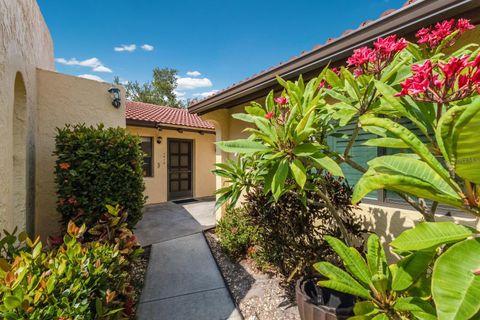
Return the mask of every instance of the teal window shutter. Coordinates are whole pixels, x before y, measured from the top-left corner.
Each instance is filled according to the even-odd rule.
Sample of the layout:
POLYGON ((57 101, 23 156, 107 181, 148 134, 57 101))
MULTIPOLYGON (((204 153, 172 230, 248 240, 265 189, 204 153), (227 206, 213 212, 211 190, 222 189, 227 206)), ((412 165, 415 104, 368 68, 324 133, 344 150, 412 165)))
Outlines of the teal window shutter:
MULTIPOLYGON (((363 167, 368 169, 367 162, 378 156, 378 147, 366 146, 362 144, 368 140, 376 137, 375 135, 361 131, 358 136, 351 150, 350 155, 352 159, 363 167)), ((337 136, 328 136, 328 142, 334 152, 343 153, 349 141, 349 138, 353 131, 353 125, 349 125, 337 132, 337 136)), ((354 186, 363 174, 347 164, 342 164, 341 166, 346 179, 350 186, 354 186)), ((368 199, 378 200, 377 192, 371 192, 365 197, 368 199)))

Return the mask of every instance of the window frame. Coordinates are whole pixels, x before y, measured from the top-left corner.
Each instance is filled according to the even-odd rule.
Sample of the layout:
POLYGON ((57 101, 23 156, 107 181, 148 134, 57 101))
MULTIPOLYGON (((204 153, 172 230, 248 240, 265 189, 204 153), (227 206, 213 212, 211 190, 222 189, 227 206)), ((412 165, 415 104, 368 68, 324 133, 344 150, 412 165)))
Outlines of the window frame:
MULTIPOLYGON (((144 139, 149 139, 150 143, 150 157, 149 155, 150 161, 150 175, 146 175, 147 171, 145 171, 143 166, 142 169, 144 179, 145 178, 152 178, 155 176, 154 159, 154 140, 152 136, 140 136, 141 144, 140 142, 140 147, 144 153, 145 154, 142 144, 145 142, 144 139)), ((144 156, 143 159, 145 161, 145 159, 149 156, 144 156)), ((146 163, 144 162, 144 167, 145 165, 146 163)))

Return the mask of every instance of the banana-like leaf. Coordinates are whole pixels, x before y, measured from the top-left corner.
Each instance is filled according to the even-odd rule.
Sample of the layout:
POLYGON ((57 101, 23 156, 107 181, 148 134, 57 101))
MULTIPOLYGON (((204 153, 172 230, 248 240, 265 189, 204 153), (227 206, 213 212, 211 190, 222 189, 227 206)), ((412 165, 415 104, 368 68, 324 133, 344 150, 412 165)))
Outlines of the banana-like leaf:
POLYGON ((293 177, 297 183, 302 189, 305 185, 307 179, 306 170, 304 166, 300 160, 296 159, 291 163, 290 164, 290 169, 293 177))
POLYGON ((366 256, 368 267, 370 271, 370 274, 384 274, 386 270, 387 266, 385 251, 384 250, 379 237, 375 234, 371 234, 368 239, 367 244, 367 248, 368 248, 366 256))
POLYGON ((421 320, 437 320, 435 309, 431 304, 424 300, 420 298, 416 297, 398 297, 394 305, 394 309, 401 312, 407 312, 412 314, 416 319, 421 320))
POLYGON ((256 152, 260 152, 269 150, 270 148, 259 142, 246 139, 236 139, 238 140, 222 141, 216 142, 216 145, 222 150, 226 152, 244 154, 251 154, 256 152))
POLYGON ((271 187, 272 193, 276 201, 277 201, 285 190, 284 186, 286 178, 287 178, 289 170, 289 164, 287 160, 286 159, 282 159, 279 164, 277 170, 273 176, 271 187))
POLYGON ((422 222, 412 229, 407 230, 403 232, 395 239, 390 244, 390 245, 402 251, 414 251, 435 248, 443 244, 447 244, 457 242, 465 239, 473 235, 474 233, 472 229, 462 225, 451 222, 422 222))
POLYGON ((432 260, 436 253, 433 249, 432 251, 418 251, 410 254, 409 256, 402 258, 402 260, 397 263, 397 269, 393 278, 392 283, 392 289, 395 291, 402 291, 407 289, 415 283, 419 277, 425 274, 432 260))
POLYGON ((460 200, 461 198, 440 175, 432 169, 429 165, 422 161, 414 158, 395 155, 384 156, 378 157, 368 162, 369 167, 380 173, 389 173, 400 174, 421 180, 426 183, 430 184, 432 188, 436 189, 439 192, 460 200))
POLYGON ((425 125, 419 120, 417 116, 411 114, 405 107, 405 103, 402 103, 402 99, 394 96, 398 92, 388 85, 379 81, 375 81, 375 85, 377 89, 383 96, 383 101, 387 103, 394 109, 403 116, 407 118, 411 121, 426 135, 429 133, 425 125))
POLYGON ((378 138, 367 140, 367 141, 363 143, 363 145, 370 146, 382 147, 387 148, 408 148, 410 147, 406 144, 400 139, 395 138, 391 138, 385 137, 387 138, 378 138))
POLYGON ((369 169, 360 179, 355 186, 352 198, 352 203, 355 204, 362 200, 367 194, 375 190, 386 189, 419 197, 443 203, 459 208, 463 208, 463 202, 457 198, 454 198, 448 195, 438 193, 437 189, 433 188, 431 184, 416 178, 407 176, 400 174, 381 173, 376 171, 373 169, 369 169))
POLYGON ((478 137, 478 130, 480 127, 480 98, 477 98, 470 104, 467 107, 455 122, 452 133, 453 150, 452 150, 455 155, 455 172, 461 177, 469 181, 480 184, 480 145, 478 137))
POLYGON ((310 156, 319 152, 323 149, 324 149, 324 146, 308 142, 306 143, 300 144, 296 146, 293 150, 294 155, 295 155, 299 157, 303 157, 310 156))
POLYGON ((480 311, 480 276, 475 274, 473 271, 480 267, 480 239, 477 238, 457 243, 451 247, 437 259, 433 270, 432 281, 432 288, 433 298, 437 307, 438 320, 458 320, 469 319, 480 311))
POLYGON ((449 173, 435 157, 420 139, 412 132, 403 126, 387 118, 367 117, 361 117, 361 125, 368 131, 368 127, 372 126, 382 128, 386 130, 396 137, 402 140, 417 154, 434 170, 445 180, 449 180, 449 173))
POLYGON ((315 264, 314 263, 314 268, 321 274, 328 278, 330 280, 319 281, 319 285, 335 290, 346 293, 354 295, 366 299, 372 299, 369 291, 361 285, 351 276, 348 273, 341 269, 328 262, 320 262, 315 264))
POLYGON ((245 112, 246 112, 251 115, 256 116, 264 117, 266 114, 265 110, 259 105, 257 104, 253 104, 252 102, 252 105, 245 107, 245 112))
POLYGON ((364 285, 369 287, 373 286, 372 279, 371 280, 372 275, 364 259, 361 255, 356 249, 352 247, 348 247, 340 240, 330 236, 325 236, 325 239, 341 259, 347 270, 357 279, 364 285))
POLYGON ((242 121, 250 123, 254 123, 255 121, 255 116, 250 114, 240 113, 235 113, 237 114, 232 114, 232 118, 242 121))
POLYGON ((314 163, 316 166, 326 170, 333 175, 336 176, 344 177, 343 171, 342 170, 340 166, 332 159, 324 154, 320 153, 318 153, 309 157, 314 163))

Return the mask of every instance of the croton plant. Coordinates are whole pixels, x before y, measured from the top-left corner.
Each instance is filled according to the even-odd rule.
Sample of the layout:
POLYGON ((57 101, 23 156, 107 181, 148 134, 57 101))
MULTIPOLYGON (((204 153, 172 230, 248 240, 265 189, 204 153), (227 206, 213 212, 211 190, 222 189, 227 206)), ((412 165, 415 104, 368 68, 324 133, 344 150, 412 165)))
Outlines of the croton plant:
MULTIPOLYGON (((278 79, 284 90, 279 98, 269 93, 264 106, 255 103, 245 108, 245 114, 233 115, 238 119, 251 123, 248 138, 218 143, 221 149, 238 154, 246 175, 233 162, 216 172, 233 183, 220 190, 219 205, 226 203, 233 205, 238 199, 242 190, 256 183, 263 183, 265 192, 274 201, 287 192, 310 190, 307 175, 316 175, 323 169, 336 176, 343 176, 340 164, 348 165, 363 175, 354 187, 353 202, 357 203, 371 191, 385 189, 396 193, 423 216, 425 221, 399 235, 390 245, 400 257, 399 262, 388 266, 376 237, 368 241, 366 258, 349 246, 349 235, 345 232, 341 235, 347 246, 332 238, 327 239, 344 262, 346 271, 332 265, 317 264, 318 271, 328 278, 321 285, 359 296, 355 319, 468 319, 478 317, 480 308, 480 242, 477 229, 452 222, 434 222, 438 208, 445 205, 454 216, 458 211, 480 218, 480 146, 476 133, 480 125, 480 48, 473 42, 461 47, 454 45, 463 33, 475 27, 466 19, 451 19, 420 30, 416 34, 416 42, 409 42, 395 35, 377 39, 371 47, 357 48, 344 67, 324 69, 320 75, 305 84, 302 78, 295 82, 278 79), (375 135, 365 145, 391 149, 393 154, 375 157, 364 168, 351 154, 352 148, 363 131, 375 135), (346 126, 351 129, 344 152, 334 151, 327 138, 344 134, 346 126)), ((316 189, 329 207, 329 195, 321 187, 316 189)), ((333 217, 337 216, 335 210, 330 210, 333 217)))

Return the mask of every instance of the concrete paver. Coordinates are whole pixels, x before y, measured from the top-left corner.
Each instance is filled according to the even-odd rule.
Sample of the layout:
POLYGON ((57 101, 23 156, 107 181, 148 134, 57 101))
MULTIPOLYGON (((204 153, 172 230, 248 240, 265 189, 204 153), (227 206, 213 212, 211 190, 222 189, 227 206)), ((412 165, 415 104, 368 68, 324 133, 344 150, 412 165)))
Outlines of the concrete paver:
POLYGON ((137 320, 153 320, 157 319, 174 320, 222 320, 226 319, 235 320, 243 319, 241 315, 236 308, 207 243, 202 231, 210 227, 210 223, 215 222, 215 216, 212 201, 202 201, 193 203, 179 205, 172 203, 164 203, 146 208, 143 219, 137 226, 135 233, 142 245, 152 245, 144 286, 138 307, 137 320))

